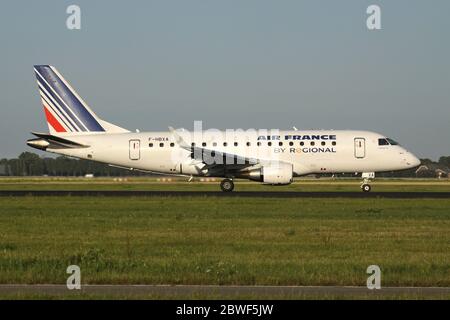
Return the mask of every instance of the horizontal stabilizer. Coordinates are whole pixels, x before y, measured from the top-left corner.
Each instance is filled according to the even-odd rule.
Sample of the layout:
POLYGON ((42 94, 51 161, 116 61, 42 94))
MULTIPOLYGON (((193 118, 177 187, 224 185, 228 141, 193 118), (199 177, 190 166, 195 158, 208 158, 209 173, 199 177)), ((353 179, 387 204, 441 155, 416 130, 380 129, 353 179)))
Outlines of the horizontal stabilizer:
POLYGON ((49 134, 43 133, 37 133, 33 132, 31 133, 39 138, 35 139, 31 139, 27 141, 27 144, 32 147, 43 150, 50 149, 73 148, 86 148, 90 146, 70 140, 49 134))

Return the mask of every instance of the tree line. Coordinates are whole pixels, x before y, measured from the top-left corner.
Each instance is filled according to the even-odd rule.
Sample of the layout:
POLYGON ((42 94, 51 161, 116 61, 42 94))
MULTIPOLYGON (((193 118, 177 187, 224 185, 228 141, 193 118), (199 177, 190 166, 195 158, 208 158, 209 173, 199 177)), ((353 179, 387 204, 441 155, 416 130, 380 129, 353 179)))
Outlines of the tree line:
MULTIPOLYGON (((146 173, 118 168, 109 166, 109 165, 87 160, 76 159, 60 156, 55 158, 43 157, 31 152, 22 152, 18 158, 0 160, 0 175, 9 176, 82 176, 89 174, 96 176, 138 176, 147 175, 146 173)), ((443 156, 436 162, 429 159, 421 159, 422 167, 419 171, 417 168, 394 172, 388 172, 377 174, 380 177, 448 177, 450 170, 450 156, 443 156)), ((352 176, 348 174, 344 176, 352 176)))
POLYGON ((20 154, 18 158, 0 160, 0 175, 11 176, 83 176, 87 174, 92 174, 95 176, 137 176, 146 175, 143 172, 133 171, 109 166, 109 165, 87 160, 81 160, 60 156, 55 158, 45 157, 41 157, 34 153, 28 152, 24 152, 20 154))

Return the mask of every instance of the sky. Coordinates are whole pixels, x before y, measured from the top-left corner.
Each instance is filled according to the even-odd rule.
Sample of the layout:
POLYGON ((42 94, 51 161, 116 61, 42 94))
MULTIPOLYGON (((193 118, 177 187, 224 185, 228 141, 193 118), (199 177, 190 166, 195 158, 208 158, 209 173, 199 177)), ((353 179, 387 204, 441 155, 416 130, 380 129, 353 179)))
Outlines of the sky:
POLYGON ((450 1, 313 0, 303 1, 232 0, 122 1, 2 0, 0 15, 1 65, 0 88, 0 157, 15 157, 23 151, 36 151, 25 145, 31 131, 48 132, 32 68, 36 64, 50 64, 58 69, 97 114, 103 119, 131 130, 151 131, 166 130, 168 126, 193 130, 194 120, 202 120, 204 128, 228 128, 331 129, 359 129, 379 132, 395 139, 419 157, 435 159, 443 155, 450 155, 450 1), (70 30, 66 27, 67 7, 73 3, 81 7, 81 30, 70 30), (368 30, 366 8, 373 3, 381 8, 381 30, 368 30))

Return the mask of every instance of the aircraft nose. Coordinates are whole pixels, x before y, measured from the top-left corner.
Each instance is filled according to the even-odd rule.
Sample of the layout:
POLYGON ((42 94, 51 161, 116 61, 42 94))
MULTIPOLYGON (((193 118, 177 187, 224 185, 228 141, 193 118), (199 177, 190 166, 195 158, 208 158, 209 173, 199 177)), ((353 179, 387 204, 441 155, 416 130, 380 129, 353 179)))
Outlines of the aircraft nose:
POLYGON ((412 166, 415 167, 419 166, 421 163, 420 159, 418 158, 414 155, 412 155, 413 160, 412 161, 412 166))
POLYGON ((407 157, 406 162, 409 167, 413 168, 419 166, 421 163, 420 159, 417 158, 414 154, 410 153, 409 157, 407 157))

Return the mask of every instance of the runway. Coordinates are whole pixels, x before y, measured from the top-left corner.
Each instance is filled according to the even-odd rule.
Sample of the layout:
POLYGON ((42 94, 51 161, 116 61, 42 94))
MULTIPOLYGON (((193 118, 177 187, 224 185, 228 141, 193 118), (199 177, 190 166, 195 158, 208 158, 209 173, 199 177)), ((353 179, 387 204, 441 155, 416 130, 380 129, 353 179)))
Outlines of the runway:
POLYGON ((450 198, 450 192, 372 192, 368 193, 360 192, 324 192, 270 191, 236 191, 232 192, 212 191, 132 191, 110 190, 0 190, 0 197, 14 197, 33 196, 37 197, 50 196, 78 196, 82 197, 91 196, 116 197, 254 197, 287 198, 381 198, 410 199, 419 199, 423 198, 436 199, 446 199, 450 198))
POLYGON ((390 295, 406 295, 435 296, 445 296, 450 295, 450 287, 383 287, 377 290, 370 290, 366 287, 352 286, 230 286, 208 285, 82 285, 80 290, 68 290, 66 285, 47 284, 41 285, 28 285, 4 284, 0 286, 0 295, 11 294, 32 294, 47 295, 90 294, 128 296, 132 295, 143 296, 147 295, 166 296, 206 295, 223 296, 244 296, 248 295, 267 296, 300 296, 309 295, 318 296, 337 295, 342 296, 349 295, 354 296, 379 295, 383 296, 390 295))

